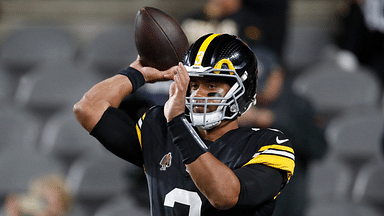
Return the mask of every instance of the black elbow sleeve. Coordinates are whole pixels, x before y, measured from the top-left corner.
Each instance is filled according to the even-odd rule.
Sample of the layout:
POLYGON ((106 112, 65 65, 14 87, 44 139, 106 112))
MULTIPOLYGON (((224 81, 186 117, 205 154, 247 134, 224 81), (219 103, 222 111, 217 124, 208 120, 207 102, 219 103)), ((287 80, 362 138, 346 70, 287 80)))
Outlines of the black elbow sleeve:
POLYGON ((140 144, 138 139, 135 126, 135 122, 127 115, 123 112, 117 108, 109 107, 104 113, 102 117, 90 133, 93 136, 107 149, 111 152, 117 156, 138 166, 142 168, 143 162, 143 157, 142 157, 140 144))

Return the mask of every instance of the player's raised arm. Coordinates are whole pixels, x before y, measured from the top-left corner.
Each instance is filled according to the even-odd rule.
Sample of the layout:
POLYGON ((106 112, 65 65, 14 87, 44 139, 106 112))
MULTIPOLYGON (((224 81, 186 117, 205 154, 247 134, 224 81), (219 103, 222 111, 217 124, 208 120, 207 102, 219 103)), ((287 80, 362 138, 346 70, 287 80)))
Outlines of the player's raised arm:
POLYGON ((109 107, 118 107, 123 99, 131 93, 136 90, 146 82, 152 83, 154 82, 166 80, 165 75, 174 74, 175 68, 173 67, 165 71, 160 71, 154 68, 148 67, 143 67, 140 62, 140 56, 130 66, 127 70, 124 70, 112 77, 102 81, 93 86, 89 91, 85 93, 81 100, 75 104, 73 109, 76 117, 79 122, 87 131, 91 131, 100 119, 105 111, 109 107))

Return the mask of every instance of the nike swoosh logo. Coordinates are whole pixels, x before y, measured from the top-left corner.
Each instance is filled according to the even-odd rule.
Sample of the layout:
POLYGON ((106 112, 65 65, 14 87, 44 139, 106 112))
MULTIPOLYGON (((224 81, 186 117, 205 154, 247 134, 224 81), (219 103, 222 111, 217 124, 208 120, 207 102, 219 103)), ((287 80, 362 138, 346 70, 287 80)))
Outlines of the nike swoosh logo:
POLYGON ((281 144, 288 141, 290 139, 286 139, 280 140, 278 136, 276 136, 276 140, 277 144, 281 144))

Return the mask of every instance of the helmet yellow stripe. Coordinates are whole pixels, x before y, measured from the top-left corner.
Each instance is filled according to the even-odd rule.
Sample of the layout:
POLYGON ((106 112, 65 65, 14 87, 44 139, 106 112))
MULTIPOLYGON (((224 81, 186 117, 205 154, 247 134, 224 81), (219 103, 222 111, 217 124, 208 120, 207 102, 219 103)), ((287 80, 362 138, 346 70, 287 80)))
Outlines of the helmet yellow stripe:
POLYGON ((208 46, 214 38, 222 34, 213 34, 211 35, 207 38, 206 38, 200 47, 195 60, 194 65, 199 66, 201 66, 202 61, 206 50, 208 46))

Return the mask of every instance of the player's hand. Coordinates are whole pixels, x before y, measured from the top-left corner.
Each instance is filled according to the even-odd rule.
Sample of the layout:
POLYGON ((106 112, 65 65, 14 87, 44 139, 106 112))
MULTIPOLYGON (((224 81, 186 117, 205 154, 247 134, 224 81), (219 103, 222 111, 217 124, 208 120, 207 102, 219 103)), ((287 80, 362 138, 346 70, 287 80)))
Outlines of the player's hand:
POLYGON ((164 107, 164 114, 167 120, 167 122, 171 121, 173 118, 185 112, 185 101, 186 95, 188 88, 190 79, 188 73, 186 69, 182 64, 183 63, 179 63, 179 65, 174 69, 174 73, 170 75, 166 75, 167 78, 175 80, 174 81, 171 85, 169 91, 169 98, 164 107))
POLYGON ((143 75, 145 79, 146 83, 154 83, 160 81, 166 81, 172 79, 174 72, 175 71, 177 66, 172 67, 164 71, 161 71, 155 68, 151 67, 146 67, 142 66, 140 57, 139 55, 135 61, 131 63, 130 67, 132 67, 141 72, 143 75))

